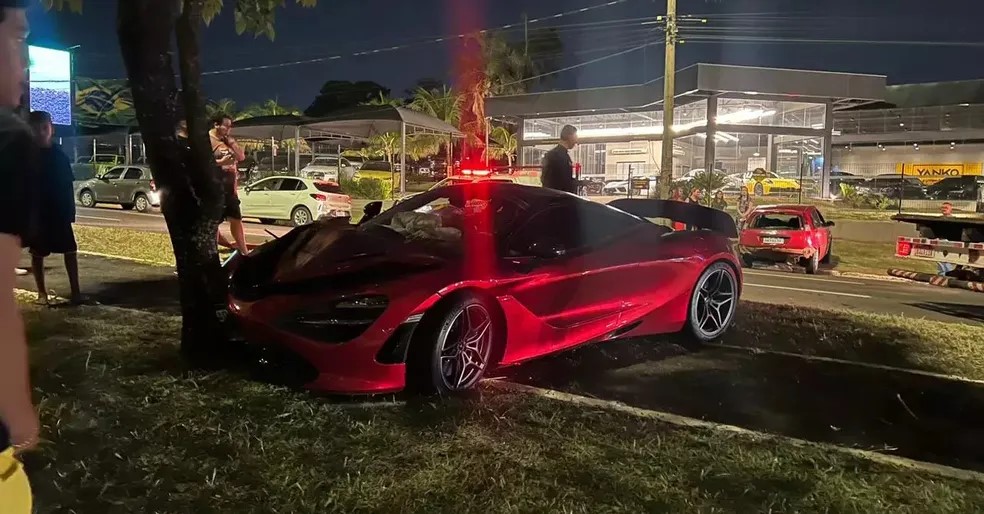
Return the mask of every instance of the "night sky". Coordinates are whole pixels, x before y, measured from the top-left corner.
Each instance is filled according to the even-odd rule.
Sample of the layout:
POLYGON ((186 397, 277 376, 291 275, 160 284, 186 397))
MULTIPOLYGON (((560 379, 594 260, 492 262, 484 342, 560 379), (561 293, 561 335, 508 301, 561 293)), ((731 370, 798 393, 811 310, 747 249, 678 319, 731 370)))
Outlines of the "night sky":
MULTIPOLYGON (((984 4, 979 0, 946 0, 934 3, 912 0, 679 0, 681 14, 708 14, 711 27, 721 27, 728 36, 761 36, 782 38, 978 42, 978 46, 879 45, 868 43, 840 44, 701 42, 693 41, 680 47, 678 65, 707 62, 884 74, 894 83, 984 78, 984 33, 980 30, 984 4), (748 17, 747 13, 775 13, 766 18, 748 17)), ((462 16, 450 14, 452 1, 469 6, 481 26, 490 28, 519 21, 524 11, 531 18, 602 4, 600 0, 322 0, 316 9, 302 9, 291 0, 278 14, 276 41, 235 34, 230 7, 204 32, 203 67, 206 71, 262 65, 365 51, 459 32, 462 16)), ((241 105, 276 97, 283 104, 306 108, 325 80, 372 80, 392 89, 394 95, 400 95, 420 78, 428 77, 449 80, 454 45, 443 43, 426 43, 391 52, 255 71, 243 71, 206 77, 205 87, 211 98, 230 97, 241 105)), ((29 13, 32 26, 31 43, 46 46, 81 45, 76 58, 77 75, 98 78, 123 78, 124 72, 115 38, 115 0, 84 0, 84 14, 48 13, 36 7, 29 13)), ((636 83, 662 76, 663 46, 655 44, 645 49, 565 72, 538 86, 542 89, 589 87, 636 83)), ((638 23, 626 22, 614 27, 564 31, 564 66, 569 66, 662 38, 638 23)), ((530 28, 655 16, 665 10, 664 0, 628 0, 623 4, 534 24, 530 28)), ((708 28, 699 28, 696 35, 707 35, 708 28)))

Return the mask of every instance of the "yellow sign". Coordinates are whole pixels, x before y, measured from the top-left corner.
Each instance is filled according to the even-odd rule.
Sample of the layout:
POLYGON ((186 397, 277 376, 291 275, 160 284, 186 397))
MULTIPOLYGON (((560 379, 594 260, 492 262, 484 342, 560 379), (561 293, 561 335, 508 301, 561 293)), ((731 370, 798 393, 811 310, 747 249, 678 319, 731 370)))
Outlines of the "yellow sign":
POLYGON ((932 184, 946 178, 967 175, 982 175, 982 163, 942 163, 920 164, 898 163, 896 169, 901 174, 915 177, 925 184, 932 184))

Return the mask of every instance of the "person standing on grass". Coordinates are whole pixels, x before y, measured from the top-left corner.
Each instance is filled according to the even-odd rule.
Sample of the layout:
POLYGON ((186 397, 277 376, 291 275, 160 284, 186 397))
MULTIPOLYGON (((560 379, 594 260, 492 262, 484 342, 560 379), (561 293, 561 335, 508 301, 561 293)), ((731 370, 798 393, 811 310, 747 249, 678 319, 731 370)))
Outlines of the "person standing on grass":
POLYGON ((574 167, 569 152, 577 143, 577 129, 570 125, 565 125, 561 131, 559 144, 553 149, 547 152, 541 162, 541 185, 546 188, 577 194, 578 184, 574 176, 574 167))
POLYGON ((219 245, 238 250, 240 254, 244 255, 248 254, 238 192, 238 173, 237 164, 245 159, 245 154, 236 141, 232 136, 232 129, 233 123, 231 117, 225 114, 218 114, 212 118, 213 127, 209 132, 210 143, 215 159, 220 164, 222 172, 223 190, 225 197, 225 219, 229 222, 234 241, 230 244, 220 232, 216 235, 219 245))
MULTIPOLYGON (((954 264, 943 262, 937 262, 938 272, 938 276, 946 276, 957 268, 954 264)), ((944 202, 941 207, 941 215, 945 217, 950 217, 953 213, 953 207, 951 202, 944 202)))
POLYGON ((28 29, 25 0, 0 0, 0 175, 4 183, 0 190, 0 457, 5 465, 13 465, 15 473, 0 474, 0 505, 5 513, 31 512, 30 489, 26 478, 10 457, 11 451, 20 452, 33 448, 38 443, 40 428, 37 414, 32 401, 29 376, 28 355, 24 326, 14 294, 16 268, 20 260, 23 241, 29 241, 33 223, 31 218, 36 206, 32 200, 36 190, 31 182, 37 178, 33 168, 37 159, 37 149, 28 125, 13 112, 21 103, 26 74, 25 45, 28 29))
POLYGON ((62 254, 71 289, 71 302, 76 305, 84 302, 79 285, 79 273, 77 253, 77 245, 72 226, 76 216, 72 169, 68 158, 58 145, 53 142, 54 130, 50 114, 43 111, 34 111, 29 114, 29 122, 40 150, 39 175, 39 190, 44 192, 48 200, 39 211, 39 228, 37 236, 30 242, 30 250, 32 258, 32 268, 38 291, 38 303, 45 305, 50 304, 45 282, 44 259, 52 253, 62 254))

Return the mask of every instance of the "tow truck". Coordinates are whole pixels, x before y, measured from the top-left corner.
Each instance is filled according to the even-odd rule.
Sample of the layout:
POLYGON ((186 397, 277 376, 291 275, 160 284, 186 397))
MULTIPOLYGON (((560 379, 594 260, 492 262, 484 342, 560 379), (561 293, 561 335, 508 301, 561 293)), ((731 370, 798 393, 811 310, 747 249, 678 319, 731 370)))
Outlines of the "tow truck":
POLYGON ((916 225, 918 237, 898 237, 895 252, 897 258, 927 261, 950 264, 954 269, 943 276, 929 274, 894 268, 889 270, 889 275, 931 283, 937 285, 955 287, 984 292, 984 188, 980 188, 974 213, 960 213, 951 215, 919 213, 900 213, 892 217, 893 220, 916 225))

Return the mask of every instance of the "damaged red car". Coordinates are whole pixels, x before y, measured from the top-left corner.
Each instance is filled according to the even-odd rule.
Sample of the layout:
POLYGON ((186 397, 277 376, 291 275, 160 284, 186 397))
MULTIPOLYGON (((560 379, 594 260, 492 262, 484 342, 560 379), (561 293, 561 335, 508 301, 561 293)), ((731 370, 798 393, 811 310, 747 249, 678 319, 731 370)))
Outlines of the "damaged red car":
POLYGON ((775 263, 779 262, 802 266, 808 274, 815 274, 821 264, 830 263, 832 244, 830 227, 834 226, 834 222, 825 220, 817 207, 806 205, 774 205, 755 208, 741 228, 739 243, 742 263, 747 267, 751 267, 757 261, 775 263))
POLYGON ((230 279, 230 310, 250 348, 259 349, 263 361, 286 371, 295 384, 317 391, 340 393, 385 393, 409 388, 422 393, 448 393, 472 388, 494 367, 512 365, 587 343, 654 334, 676 334, 684 341, 703 342, 720 338, 733 322, 742 286, 741 268, 730 239, 738 236, 734 221, 725 213, 696 205, 641 199, 616 200, 607 206, 561 192, 516 184, 483 182, 439 188, 417 195, 380 214, 369 213, 357 226, 340 219, 320 221, 297 229, 236 261, 230 279), (687 223, 694 230, 674 231, 659 220, 673 220, 687 223))

